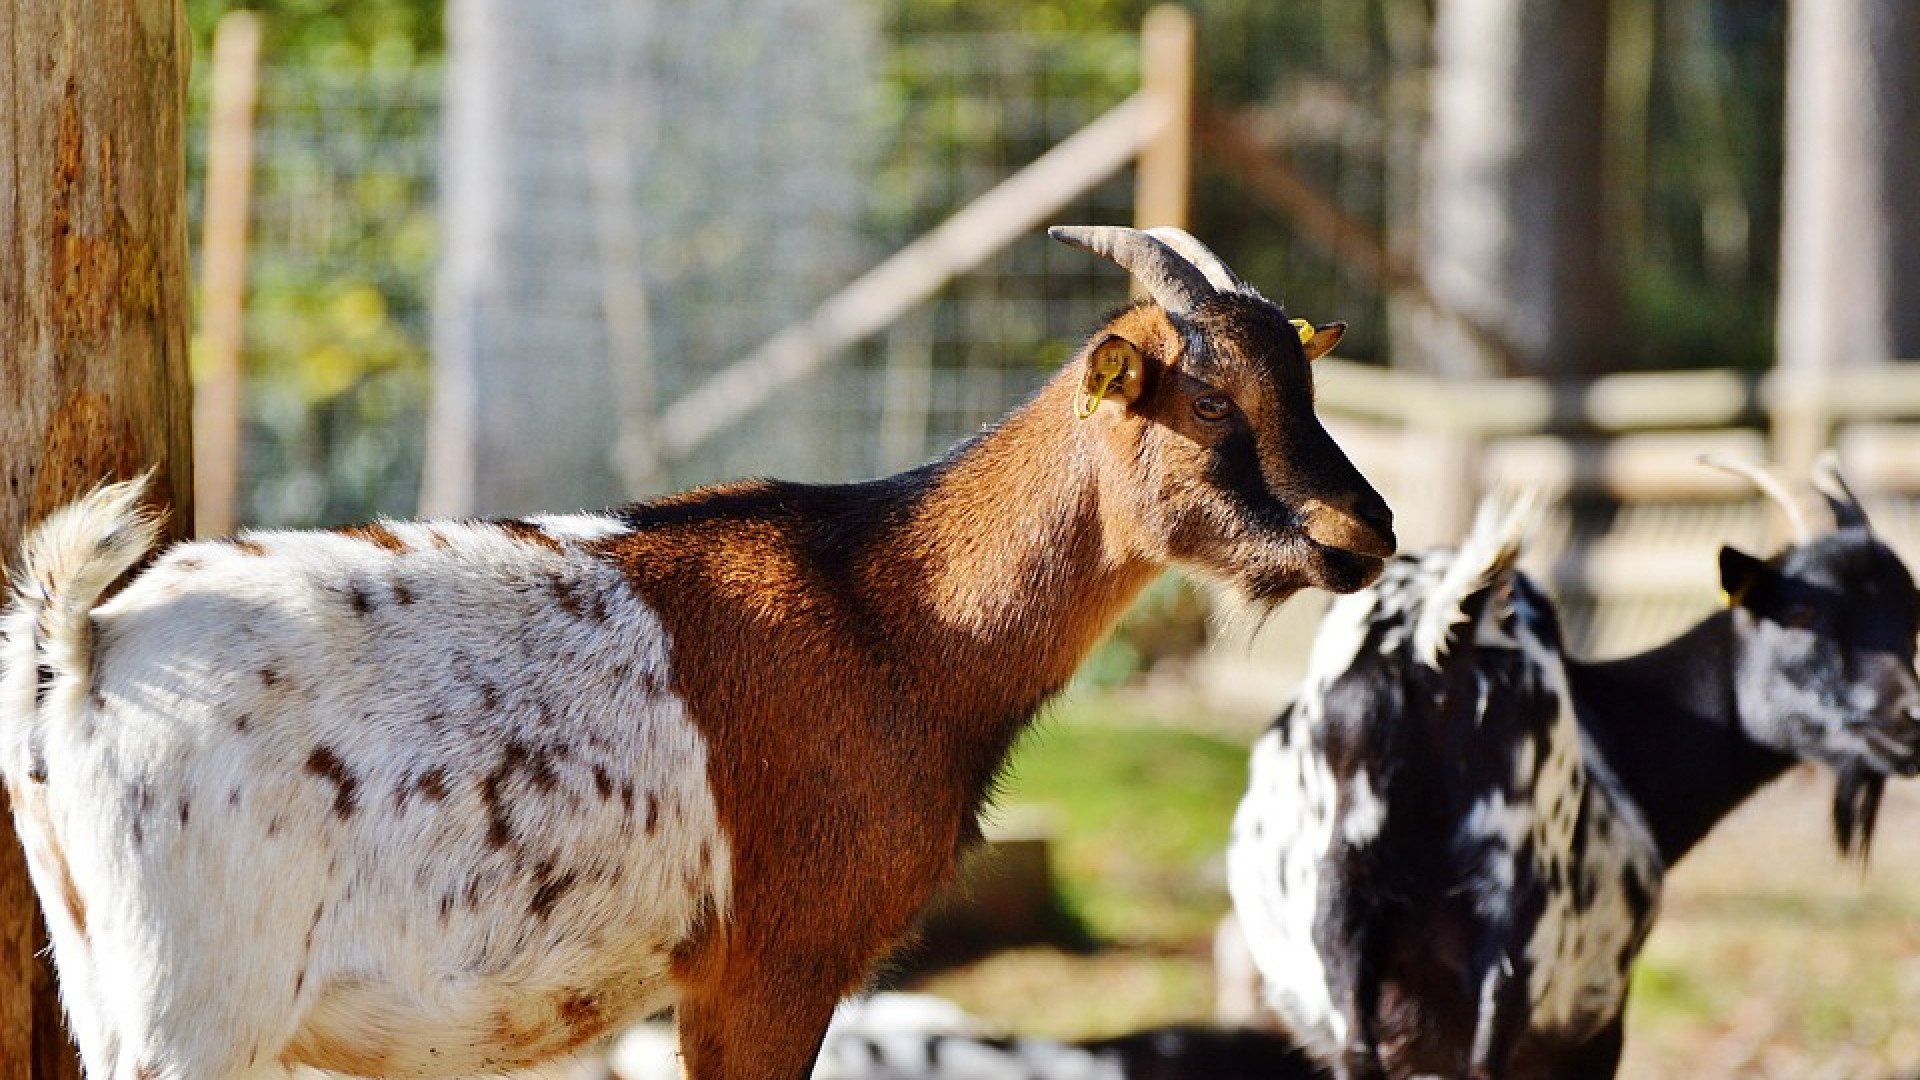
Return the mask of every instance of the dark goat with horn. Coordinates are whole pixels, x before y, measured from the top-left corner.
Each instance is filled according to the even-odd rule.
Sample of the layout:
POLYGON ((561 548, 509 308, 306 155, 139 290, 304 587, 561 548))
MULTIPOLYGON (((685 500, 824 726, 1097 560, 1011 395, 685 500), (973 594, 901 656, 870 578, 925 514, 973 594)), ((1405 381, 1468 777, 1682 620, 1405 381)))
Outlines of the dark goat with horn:
POLYGON ((1663 874, 1732 809, 1797 761, 1821 762, 1840 772, 1850 838, 1870 831, 1873 800, 1884 777, 1920 771, 1920 686, 1914 667, 1920 600, 1906 567, 1872 532, 1829 457, 1815 473, 1839 527, 1815 537, 1771 476, 1736 465, 1792 512, 1797 540, 1766 561, 1723 547, 1718 562, 1728 605, 1667 644, 1625 659, 1589 664, 1565 657, 1553 606, 1514 566, 1529 513, 1486 508, 1463 547, 1395 560, 1374 587, 1336 602, 1321 630, 1301 695, 1257 744, 1228 859, 1235 908, 1273 1004, 1296 1037, 1345 1080, 1378 1077, 1612 1077, 1618 1065, 1629 970, 1654 920, 1663 874))
POLYGON ((939 461, 894 477, 839 486, 747 481, 608 511, 497 522, 384 522, 330 533, 270 532, 170 548, 104 604, 103 592, 154 543, 137 484, 108 487, 59 512, 31 535, 0 638, 0 769, 49 925, 72 1030, 94 1080, 283 1080, 296 1065, 362 1076, 454 1076, 515 1070, 566 1054, 633 1020, 675 1004, 687 1071, 695 1080, 805 1077, 831 1014, 977 836, 976 815, 1012 742, 1143 587, 1171 562, 1189 566, 1270 602, 1311 586, 1349 592, 1372 582, 1395 547, 1389 510, 1315 418, 1308 362, 1338 338, 1338 326, 1301 329, 1180 231, 1066 227, 1052 234, 1127 267, 1154 297, 1115 314, 1031 401, 939 461))

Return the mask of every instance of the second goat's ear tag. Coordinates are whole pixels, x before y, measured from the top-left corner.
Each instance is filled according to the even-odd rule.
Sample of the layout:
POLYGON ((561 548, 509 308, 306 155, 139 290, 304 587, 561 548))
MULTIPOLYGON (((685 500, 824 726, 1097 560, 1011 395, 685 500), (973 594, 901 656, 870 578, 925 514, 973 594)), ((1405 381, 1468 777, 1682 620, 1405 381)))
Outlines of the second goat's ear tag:
POLYGON ((1300 343, 1304 346, 1311 342, 1315 334, 1315 329, 1309 321, 1301 318, 1293 318, 1288 321, 1297 334, 1300 343))
POLYGON ((1309 360, 1316 360, 1331 352, 1343 337, 1347 327, 1346 323, 1337 321, 1311 328, 1311 333, 1303 339, 1303 345, 1309 360))

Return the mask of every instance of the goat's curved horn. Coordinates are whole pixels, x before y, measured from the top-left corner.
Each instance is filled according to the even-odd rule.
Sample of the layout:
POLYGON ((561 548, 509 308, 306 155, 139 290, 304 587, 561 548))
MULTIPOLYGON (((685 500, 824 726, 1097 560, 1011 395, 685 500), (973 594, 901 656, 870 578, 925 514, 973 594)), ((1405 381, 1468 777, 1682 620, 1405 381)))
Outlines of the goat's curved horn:
POLYGON ((1748 463, 1709 453, 1700 455, 1697 459, 1700 463, 1747 479, 1780 506, 1787 518, 1793 531, 1795 543, 1805 542, 1813 536, 1803 512, 1781 482, 1766 470, 1748 463))
POLYGON ((1163 241, 1140 230, 1115 226, 1053 226, 1047 234, 1054 239, 1110 260, 1125 269, 1144 285, 1153 299, 1170 313, 1181 314, 1189 312, 1214 295, 1216 290, 1204 273, 1163 241))
POLYGON ((1246 292, 1246 284, 1215 254, 1194 236, 1182 229, 1168 226, 1147 229, 1146 234, 1161 241, 1203 273, 1214 289, 1221 292, 1246 292))
POLYGON ((1829 503, 1837 528, 1859 527, 1871 528, 1864 508, 1840 473, 1837 454, 1831 447, 1817 455, 1812 472, 1812 485, 1829 503))

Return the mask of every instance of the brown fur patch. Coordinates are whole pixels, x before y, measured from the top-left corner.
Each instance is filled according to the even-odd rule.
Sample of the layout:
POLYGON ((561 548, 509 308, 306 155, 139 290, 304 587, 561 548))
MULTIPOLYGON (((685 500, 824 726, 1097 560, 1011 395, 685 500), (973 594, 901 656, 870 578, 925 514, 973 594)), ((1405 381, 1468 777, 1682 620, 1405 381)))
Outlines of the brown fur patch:
POLYGON ((547 919, 560 900, 576 883, 577 875, 571 871, 555 876, 551 862, 543 862, 534 869, 533 877, 535 888, 529 903, 529 914, 541 921, 547 919))
POLYGON ((238 552, 245 555, 257 557, 266 555, 270 552, 264 545, 251 539, 237 538, 230 541, 230 546, 238 552))
POLYGON ((974 814, 1011 741, 1158 568, 1110 548, 1078 432, 1067 425, 1075 381, 1064 378, 937 474, 927 487, 807 488, 785 485, 741 485, 675 497, 629 512, 633 532, 583 545, 617 564, 675 642, 672 685, 708 744, 708 782, 731 847, 733 892, 725 933, 702 932, 674 954, 673 970, 683 990, 682 1036, 692 1074, 800 1073, 836 999, 854 986, 952 867, 956 853, 976 828, 974 814))
POLYGON ((384 524, 378 522, 345 527, 333 530, 339 535, 367 542, 393 553, 407 553, 410 549, 404 540, 384 524))
POLYGON ((555 553, 565 553, 565 547, 559 540, 530 522, 509 519, 492 523, 496 527, 517 541, 543 548, 555 553))
POLYGON ((324 744, 315 747, 306 763, 306 771, 330 782, 335 787, 334 811, 340 819, 346 820, 352 817, 357 807, 357 797, 358 779, 335 752, 324 744))

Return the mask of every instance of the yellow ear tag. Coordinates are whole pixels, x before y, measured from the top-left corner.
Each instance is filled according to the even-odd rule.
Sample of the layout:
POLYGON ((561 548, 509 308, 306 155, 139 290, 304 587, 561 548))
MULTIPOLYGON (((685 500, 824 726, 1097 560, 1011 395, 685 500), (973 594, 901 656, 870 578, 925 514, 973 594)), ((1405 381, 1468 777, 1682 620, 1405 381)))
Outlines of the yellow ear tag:
POLYGON ((1092 391, 1084 391, 1076 400, 1076 417, 1083 420, 1091 417, 1112 387, 1125 374, 1125 359, 1117 354, 1117 350, 1107 350, 1096 354, 1089 376, 1095 382, 1092 391))
POLYGON ((1314 327, 1309 321, 1304 319, 1295 318, 1288 320, 1296 331, 1302 347, 1309 344, 1315 335, 1316 331, 1314 327))
POLYGON ((1743 590, 1739 593, 1730 592, 1723 586, 1720 591, 1721 598, 1724 605, 1729 608, 1739 606, 1744 600, 1745 591, 1743 590))

